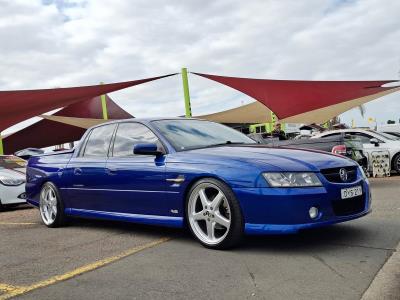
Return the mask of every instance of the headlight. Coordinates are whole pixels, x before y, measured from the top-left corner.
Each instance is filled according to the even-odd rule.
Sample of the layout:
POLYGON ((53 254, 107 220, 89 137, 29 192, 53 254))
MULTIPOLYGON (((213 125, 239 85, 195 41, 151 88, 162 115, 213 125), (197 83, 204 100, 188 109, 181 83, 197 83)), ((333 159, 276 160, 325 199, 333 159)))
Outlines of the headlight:
POLYGON ((20 178, 15 178, 4 176, 0 176, 0 183, 6 186, 17 186, 22 184, 25 183, 25 180, 20 178))
POLYGON ((305 172, 274 172, 272 173, 263 173, 264 177, 270 186, 275 187, 311 187, 322 186, 322 184, 318 178, 315 173, 305 172))

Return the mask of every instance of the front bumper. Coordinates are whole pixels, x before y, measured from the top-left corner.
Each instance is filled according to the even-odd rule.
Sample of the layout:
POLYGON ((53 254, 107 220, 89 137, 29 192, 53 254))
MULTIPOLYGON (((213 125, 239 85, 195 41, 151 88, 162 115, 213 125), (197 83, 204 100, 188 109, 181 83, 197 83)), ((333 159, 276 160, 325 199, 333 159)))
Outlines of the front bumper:
POLYGON ((22 185, 14 186, 7 186, 1 185, 0 188, 0 200, 1 204, 5 205, 12 204, 21 204, 26 203, 25 184, 20 184, 22 185))
POLYGON ((302 229, 321 227, 351 220, 362 217, 371 211, 371 200, 369 186, 365 180, 360 179, 352 183, 347 184, 325 183, 323 187, 310 188, 249 188, 233 189, 238 199, 244 216, 245 224, 245 233, 250 234, 282 234, 295 233, 302 229), (346 199, 341 199, 341 189, 362 185, 363 195, 358 197, 346 199), (317 207, 320 213, 316 219, 310 219, 309 212, 310 207, 317 207), (356 200, 358 205, 354 205, 356 200))

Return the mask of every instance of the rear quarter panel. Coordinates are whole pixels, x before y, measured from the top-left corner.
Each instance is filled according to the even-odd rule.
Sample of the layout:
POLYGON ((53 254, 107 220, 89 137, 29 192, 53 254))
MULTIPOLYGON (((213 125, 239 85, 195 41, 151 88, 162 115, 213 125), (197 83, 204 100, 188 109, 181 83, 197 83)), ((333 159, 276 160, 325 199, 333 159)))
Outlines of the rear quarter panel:
POLYGON ((47 155, 31 157, 28 162, 27 168, 26 179, 26 185, 25 187, 27 195, 27 202, 33 205, 38 206, 39 202, 39 196, 41 188, 44 183, 49 181, 54 183, 58 187, 60 188, 64 186, 64 183, 62 179, 62 174, 65 167, 68 163, 72 156, 73 152, 62 152, 64 153, 59 153, 47 155))

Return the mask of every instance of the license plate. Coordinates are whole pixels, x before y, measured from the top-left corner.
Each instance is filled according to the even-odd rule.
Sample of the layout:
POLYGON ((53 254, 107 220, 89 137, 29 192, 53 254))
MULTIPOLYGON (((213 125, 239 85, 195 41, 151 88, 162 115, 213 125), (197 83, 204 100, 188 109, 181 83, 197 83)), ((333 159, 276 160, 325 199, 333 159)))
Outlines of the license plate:
POLYGON ((344 199, 356 197, 362 195, 362 187, 360 186, 356 186, 354 187, 341 189, 341 198, 344 199))

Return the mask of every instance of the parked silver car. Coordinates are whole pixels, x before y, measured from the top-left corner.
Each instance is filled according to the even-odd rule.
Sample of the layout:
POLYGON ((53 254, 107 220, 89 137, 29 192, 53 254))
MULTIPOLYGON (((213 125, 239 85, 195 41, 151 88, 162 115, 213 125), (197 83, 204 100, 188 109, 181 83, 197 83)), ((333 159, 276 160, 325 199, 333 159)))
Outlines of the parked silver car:
POLYGON ((320 138, 337 136, 342 135, 351 135, 356 137, 360 139, 366 152, 370 152, 375 149, 378 150, 388 150, 391 164, 392 171, 393 170, 400 174, 400 140, 396 139, 396 138, 389 135, 380 133, 373 130, 365 129, 351 128, 353 129, 341 129, 332 131, 328 131, 317 134, 311 138, 320 138))

